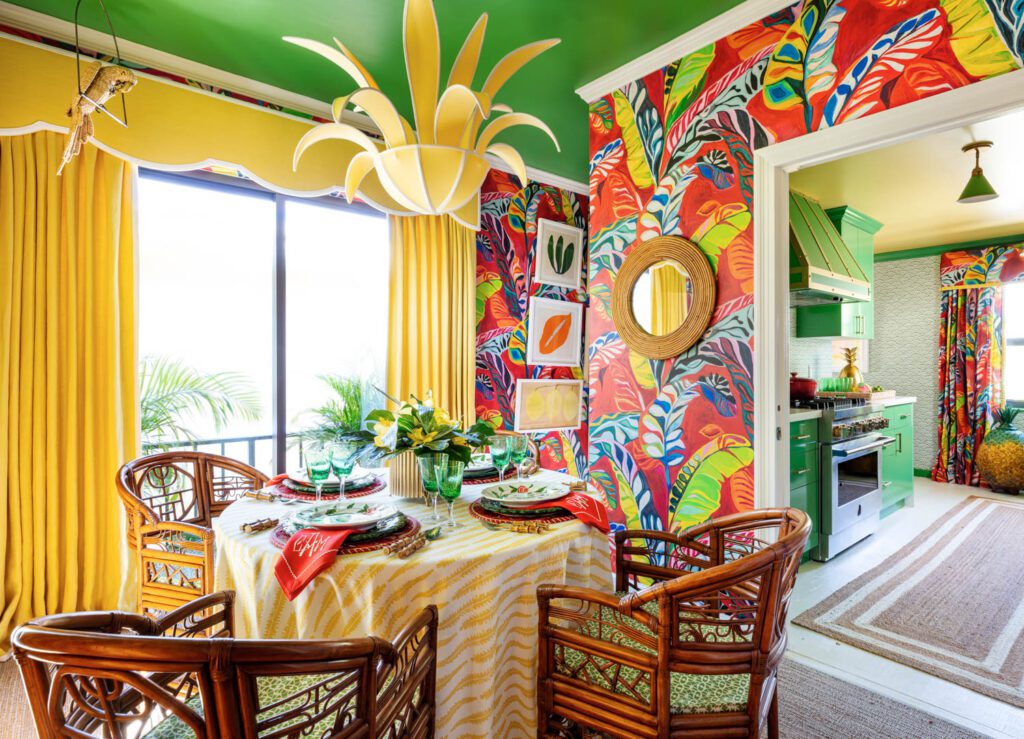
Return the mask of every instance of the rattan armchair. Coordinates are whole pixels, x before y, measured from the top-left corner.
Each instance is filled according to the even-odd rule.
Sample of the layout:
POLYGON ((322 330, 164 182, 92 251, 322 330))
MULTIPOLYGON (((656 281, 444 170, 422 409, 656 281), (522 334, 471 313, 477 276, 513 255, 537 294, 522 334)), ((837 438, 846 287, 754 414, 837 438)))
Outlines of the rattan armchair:
POLYGON ((140 613, 165 613, 213 591, 213 533, 210 522, 225 508, 247 492, 263 487, 268 479, 263 473, 238 461, 223 456, 189 451, 172 451, 138 458, 122 466, 117 475, 117 489, 126 510, 128 544, 136 556, 138 585, 137 606, 140 613))
POLYGON ((207 595, 159 619, 136 614, 109 612, 74 613, 40 618, 17 629, 12 638, 14 654, 22 674, 39 736, 45 739, 67 736, 101 736, 107 739, 149 739, 263 737, 383 737, 387 739, 433 737, 435 713, 437 612, 433 605, 422 612, 392 643, 376 636, 337 640, 237 640, 232 637, 232 592, 207 595))
POLYGON ((758 737, 765 722, 772 738, 778 737, 776 674, 787 644, 786 615, 800 560, 811 526, 806 514, 795 509, 765 509, 717 518, 679 535, 655 531, 616 531, 616 594, 546 584, 539 589, 538 736, 685 737, 758 737))

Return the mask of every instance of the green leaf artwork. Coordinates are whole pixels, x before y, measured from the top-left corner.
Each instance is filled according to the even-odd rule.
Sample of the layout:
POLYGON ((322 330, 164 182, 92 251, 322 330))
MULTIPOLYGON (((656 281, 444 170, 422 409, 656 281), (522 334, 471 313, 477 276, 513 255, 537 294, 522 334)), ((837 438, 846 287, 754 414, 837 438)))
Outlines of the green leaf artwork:
POLYGON ((575 246, 573 242, 565 243, 563 237, 559 235, 556 242, 554 236, 549 237, 547 247, 548 259, 551 266, 554 270, 556 274, 563 275, 567 273, 572 266, 575 250, 575 246))

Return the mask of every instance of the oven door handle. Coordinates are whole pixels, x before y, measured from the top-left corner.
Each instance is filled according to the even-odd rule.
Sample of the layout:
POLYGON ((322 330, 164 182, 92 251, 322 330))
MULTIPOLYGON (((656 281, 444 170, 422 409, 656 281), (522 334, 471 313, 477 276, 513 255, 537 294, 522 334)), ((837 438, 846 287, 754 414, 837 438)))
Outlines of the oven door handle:
POLYGON ((833 450, 833 456, 846 458, 847 457, 857 456, 883 447, 895 443, 896 439, 892 437, 884 437, 884 436, 871 443, 862 446, 845 449, 837 449, 833 450))

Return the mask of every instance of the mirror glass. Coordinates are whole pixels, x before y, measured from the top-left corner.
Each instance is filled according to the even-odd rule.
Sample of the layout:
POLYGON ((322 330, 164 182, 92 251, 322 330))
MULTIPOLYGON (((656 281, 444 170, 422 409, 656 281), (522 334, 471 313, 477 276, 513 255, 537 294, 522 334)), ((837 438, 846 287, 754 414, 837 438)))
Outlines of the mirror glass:
POLYGON ((666 259, 654 264, 643 272, 634 285, 631 298, 633 312, 636 320, 645 331, 654 336, 664 336, 672 333, 682 325, 686 318, 692 303, 693 291, 693 283, 682 264, 672 259, 666 259))

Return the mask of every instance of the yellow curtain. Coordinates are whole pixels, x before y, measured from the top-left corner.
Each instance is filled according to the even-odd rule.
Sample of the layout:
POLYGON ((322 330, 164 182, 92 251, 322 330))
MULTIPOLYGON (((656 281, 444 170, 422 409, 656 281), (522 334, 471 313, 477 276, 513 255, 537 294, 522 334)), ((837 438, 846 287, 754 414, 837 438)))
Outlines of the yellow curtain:
POLYGON ((117 607, 121 579, 120 544, 124 537, 113 479, 120 463, 135 456, 138 445, 135 367, 135 272, 133 234, 133 167, 90 146, 57 177, 63 142, 58 134, 42 132, 24 136, 0 137, 0 553, 4 565, 0 573, 0 638, 5 649, 14 626, 44 613, 117 607))
MULTIPOLYGON (((395 399, 406 399, 411 393, 421 398, 431 389, 436 403, 468 427, 475 419, 474 375, 475 371, 475 277, 476 252, 475 233, 446 216, 419 216, 415 217, 391 217, 391 266, 387 390, 395 399)), ((415 460, 408 453, 391 464, 393 481, 416 479, 415 460)), ((397 493, 418 494, 417 490, 399 484, 397 493)))
POLYGON ((653 266, 651 287, 652 301, 652 334, 657 335, 666 335, 676 330, 685 320, 688 310, 687 277, 670 262, 653 266))

